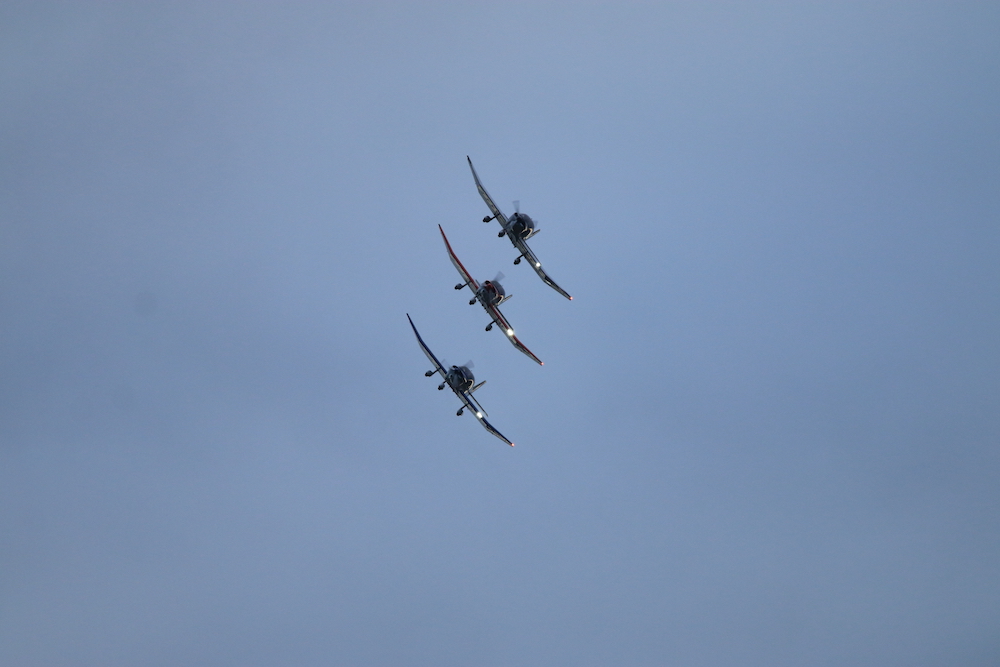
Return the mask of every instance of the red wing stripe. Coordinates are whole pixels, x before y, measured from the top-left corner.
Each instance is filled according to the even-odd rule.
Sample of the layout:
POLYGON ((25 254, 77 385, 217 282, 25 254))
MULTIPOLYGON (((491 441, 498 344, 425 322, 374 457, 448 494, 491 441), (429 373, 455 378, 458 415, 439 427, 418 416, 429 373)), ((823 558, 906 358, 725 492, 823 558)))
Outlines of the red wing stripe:
POLYGON ((530 357, 537 363, 540 365, 544 365, 544 363, 536 356, 515 336, 509 336, 517 348, 530 357))
POLYGON ((496 306, 490 306, 488 310, 496 323, 504 329, 503 333, 508 338, 515 347, 530 357, 538 364, 543 365, 545 364, 536 356, 514 335, 505 334, 507 330, 514 330, 496 306))
POLYGON ((498 324, 505 329, 512 329, 506 319, 495 305, 491 305, 489 308, 491 315, 498 324))

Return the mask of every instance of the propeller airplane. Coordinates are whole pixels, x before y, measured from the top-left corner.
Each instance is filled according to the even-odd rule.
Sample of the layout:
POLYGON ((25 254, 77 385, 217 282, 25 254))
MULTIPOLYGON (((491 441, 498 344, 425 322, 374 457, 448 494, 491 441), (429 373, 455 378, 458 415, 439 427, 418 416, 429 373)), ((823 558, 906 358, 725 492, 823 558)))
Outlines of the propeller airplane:
POLYGON ((421 348, 429 360, 434 364, 434 368, 426 372, 425 376, 429 377, 437 373, 445 380, 438 386, 438 390, 443 390, 445 386, 449 386, 463 404, 456 414, 461 417, 465 409, 469 409, 483 426, 486 430, 509 445, 514 447, 514 443, 504 436, 485 419, 486 413, 473 394, 477 390, 484 385, 485 381, 475 384, 475 379, 471 369, 473 365, 471 361, 461 367, 453 365, 446 370, 444 364, 436 358, 424 342, 408 314, 406 315, 421 348))
POLYGON ((491 211, 493 215, 484 217, 483 222, 487 223, 494 219, 500 223, 502 228, 498 235, 500 237, 507 236, 515 248, 520 254, 514 261, 515 265, 519 264, 522 258, 527 260, 533 269, 544 282, 569 300, 573 298, 553 281, 543 269, 540 262, 527 244, 527 240, 539 232, 530 216, 519 211, 519 202, 515 202, 515 214, 508 219, 495 204, 481 183, 468 155, 467 159, 479 193, 491 211))
POLYGON ((499 309, 500 305, 513 296, 506 294, 500 282, 504 277, 502 273, 498 273, 494 279, 485 281, 481 284, 475 280, 456 256, 440 224, 439 229, 447 249, 451 261, 465 282, 455 285, 456 291, 468 286, 473 293, 473 298, 469 301, 469 305, 473 305, 478 301, 492 319, 491 323, 485 327, 486 331, 490 331, 495 323, 502 330, 513 346, 540 365, 544 365, 542 361, 529 350, 516 336, 513 329, 499 309))

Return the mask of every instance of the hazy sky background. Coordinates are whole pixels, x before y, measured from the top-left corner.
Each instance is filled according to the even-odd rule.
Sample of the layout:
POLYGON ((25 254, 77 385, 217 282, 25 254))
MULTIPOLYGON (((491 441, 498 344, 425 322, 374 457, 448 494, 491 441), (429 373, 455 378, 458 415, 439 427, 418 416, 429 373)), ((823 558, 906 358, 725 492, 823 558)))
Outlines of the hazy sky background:
POLYGON ((760 665, 983 666, 1000 664, 1000 13, 996 3, 449 4, 5 3, 0 8, 0 665, 760 665), (544 367, 518 353, 459 292, 436 224, 478 279, 506 272, 507 316, 544 367), (496 233, 466 165, 466 154, 503 210, 516 198, 542 229, 531 245, 572 302, 545 286, 496 233), (435 354, 457 364, 473 358, 483 404, 515 449, 486 434, 432 378, 405 318, 408 311, 435 354))

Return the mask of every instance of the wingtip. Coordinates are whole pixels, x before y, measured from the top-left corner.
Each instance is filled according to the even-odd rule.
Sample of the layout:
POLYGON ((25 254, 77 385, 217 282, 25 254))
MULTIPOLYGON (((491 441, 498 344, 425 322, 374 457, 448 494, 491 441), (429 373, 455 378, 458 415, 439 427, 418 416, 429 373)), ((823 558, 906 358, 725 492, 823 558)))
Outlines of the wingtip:
POLYGON ((510 445, 512 447, 516 446, 514 445, 516 444, 511 442, 510 445))
POLYGON ((542 366, 544 366, 544 362, 539 361, 539 364, 542 366))
POLYGON ((573 300, 573 297, 571 296, 567 297, 570 299, 568 300, 573 300))

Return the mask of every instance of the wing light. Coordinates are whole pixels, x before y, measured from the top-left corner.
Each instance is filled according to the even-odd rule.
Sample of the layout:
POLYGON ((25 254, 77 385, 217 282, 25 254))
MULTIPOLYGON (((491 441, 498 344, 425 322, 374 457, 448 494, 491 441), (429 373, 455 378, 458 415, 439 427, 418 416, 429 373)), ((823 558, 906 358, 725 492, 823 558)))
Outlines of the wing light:
POLYGON ((536 268, 540 268, 540 263, 536 262, 535 266, 536 268))
POLYGON ((513 336, 514 332, 513 329, 508 328, 506 331, 507 335, 509 336, 513 336))
POLYGON ((479 418, 481 419, 483 415, 482 414, 482 413, 477 411, 476 414, 477 418, 479 418))

